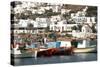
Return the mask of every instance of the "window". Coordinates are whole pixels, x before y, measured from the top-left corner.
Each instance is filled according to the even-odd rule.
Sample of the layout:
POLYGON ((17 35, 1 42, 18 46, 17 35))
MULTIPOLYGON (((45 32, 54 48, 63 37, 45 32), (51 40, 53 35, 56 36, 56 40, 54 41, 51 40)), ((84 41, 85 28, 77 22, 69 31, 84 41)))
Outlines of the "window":
POLYGON ((56 21, 55 24, 58 24, 56 21))
POLYGON ((53 30, 53 27, 51 27, 51 30, 53 30))
POLYGON ((62 27, 62 31, 64 31, 64 27, 62 27))

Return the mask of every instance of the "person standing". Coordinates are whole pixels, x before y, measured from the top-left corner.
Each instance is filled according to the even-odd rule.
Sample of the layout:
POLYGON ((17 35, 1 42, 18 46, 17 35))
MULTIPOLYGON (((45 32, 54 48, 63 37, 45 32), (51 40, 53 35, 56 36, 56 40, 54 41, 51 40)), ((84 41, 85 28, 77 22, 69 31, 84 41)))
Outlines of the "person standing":
POLYGON ((43 40, 43 45, 46 45, 47 41, 46 35, 45 37, 44 35, 42 42, 43 40))

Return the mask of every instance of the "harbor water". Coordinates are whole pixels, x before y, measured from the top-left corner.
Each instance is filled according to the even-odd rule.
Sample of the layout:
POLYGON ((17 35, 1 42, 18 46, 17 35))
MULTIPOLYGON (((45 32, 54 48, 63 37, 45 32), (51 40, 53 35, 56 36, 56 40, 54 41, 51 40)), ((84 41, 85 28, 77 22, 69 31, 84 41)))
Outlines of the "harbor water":
POLYGON ((44 57, 30 58, 15 58, 14 61, 16 66, 23 65, 30 65, 43 64, 49 64, 62 63, 76 62, 81 62, 85 61, 83 62, 90 61, 96 61, 97 59, 97 53, 78 53, 80 54, 68 55, 54 56, 48 57, 44 57))

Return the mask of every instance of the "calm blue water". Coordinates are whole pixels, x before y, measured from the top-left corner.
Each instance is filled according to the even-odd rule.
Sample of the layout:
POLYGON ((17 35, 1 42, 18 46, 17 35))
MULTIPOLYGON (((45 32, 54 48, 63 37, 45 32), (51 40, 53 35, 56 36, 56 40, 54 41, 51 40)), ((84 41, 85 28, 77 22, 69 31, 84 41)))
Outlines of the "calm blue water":
POLYGON ((68 55, 70 56, 66 55, 58 56, 44 57, 38 57, 37 59, 33 58, 16 58, 14 61, 16 66, 17 64, 18 66, 21 65, 30 65, 43 64, 50 64, 54 63, 52 64, 57 63, 63 63, 72 62, 76 62, 89 61, 96 61, 97 59, 97 53, 78 53, 80 54, 68 55))

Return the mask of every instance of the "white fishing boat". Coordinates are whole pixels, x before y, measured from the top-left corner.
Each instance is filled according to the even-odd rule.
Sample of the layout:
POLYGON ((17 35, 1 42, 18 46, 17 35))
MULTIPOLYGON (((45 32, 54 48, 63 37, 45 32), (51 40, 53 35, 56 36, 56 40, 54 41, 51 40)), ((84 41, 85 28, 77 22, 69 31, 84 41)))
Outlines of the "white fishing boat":
POLYGON ((31 57, 35 57, 36 59, 37 55, 38 52, 47 50, 49 49, 43 48, 33 48, 22 50, 18 50, 18 46, 19 48, 18 44, 15 49, 14 47, 11 51, 11 56, 14 58, 20 58, 31 57))
POLYGON ((88 53, 97 52, 95 47, 89 47, 87 48, 74 48, 73 51, 75 53, 88 53))
MULTIPOLYGON (((79 42, 78 40, 77 47, 76 46, 73 50, 74 53, 86 53, 97 52, 97 48, 96 44, 91 45, 90 40, 80 40, 79 42)), ((75 44, 74 42, 73 44, 75 44)))
POLYGON ((11 53, 12 57, 16 58, 20 58, 31 57, 35 57, 36 59, 37 55, 38 52, 49 50, 47 49, 43 48, 45 49, 41 48, 43 49, 33 49, 26 51, 25 50, 22 54, 20 51, 21 50, 15 51, 13 52, 15 53, 11 53))

